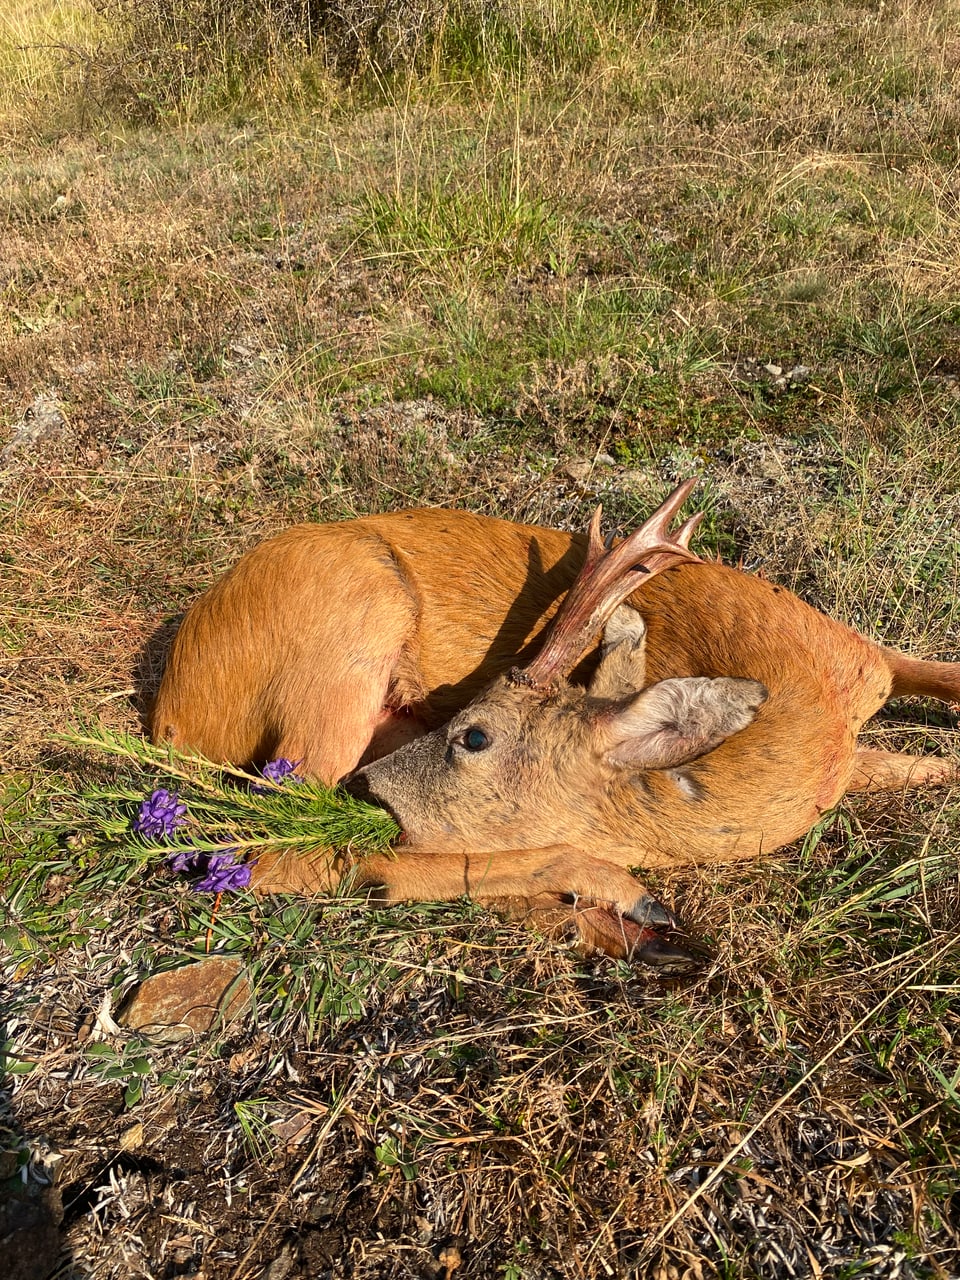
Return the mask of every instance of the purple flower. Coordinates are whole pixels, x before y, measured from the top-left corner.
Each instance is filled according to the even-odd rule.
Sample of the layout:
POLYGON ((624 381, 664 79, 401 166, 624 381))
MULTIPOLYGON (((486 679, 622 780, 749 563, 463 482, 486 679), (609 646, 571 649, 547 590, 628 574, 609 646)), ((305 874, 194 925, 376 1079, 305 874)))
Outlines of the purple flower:
POLYGON ((206 854, 206 865, 204 869, 214 872, 236 865, 237 848, 225 848, 219 851, 210 852, 206 854))
POLYGON ((194 849, 182 849, 168 855, 167 862, 172 871, 179 873, 196 869, 196 862, 199 856, 198 851, 194 849))
MULTIPOLYGON (((279 758, 266 763, 261 772, 265 780, 276 785, 282 784, 285 780, 296 783, 304 781, 303 777, 295 773, 300 761, 295 762, 285 758, 279 758)), ((255 782, 250 784, 250 789, 255 792, 264 793, 271 789, 255 782)))
POLYGON ((194 849, 177 850, 168 856, 167 863, 174 872, 202 872, 204 877, 191 887, 196 891, 217 893, 247 887, 251 878, 251 866, 236 863, 237 849, 228 847, 214 851, 202 851, 194 849))
POLYGON ((133 831, 149 839, 158 840, 171 837, 186 822, 187 806, 181 802, 177 793, 162 788, 155 791, 143 801, 132 827, 133 831))
MULTIPOLYGON (((237 849, 226 846, 219 850, 205 851, 189 847, 172 849, 165 860, 174 873, 197 872, 204 877, 192 886, 196 891, 217 893, 247 887, 251 878, 251 866, 237 863, 237 849)), ((187 807, 175 792, 160 788, 143 801, 132 829, 150 840, 170 840, 186 822, 187 807)), ((265 767, 264 776, 276 781, 291 775, 296 766, 290 761, 278 760, 265 767)))
POLYGON ((247 864, 236 864, 231 856, 229 863, 215 855, 219 865, 215 867, 212 865, 215 858, 211 858, 207 876, 194 885, 196 891, 217 893, 245 888, 249 885, 251 878, 251 867, 247 864))

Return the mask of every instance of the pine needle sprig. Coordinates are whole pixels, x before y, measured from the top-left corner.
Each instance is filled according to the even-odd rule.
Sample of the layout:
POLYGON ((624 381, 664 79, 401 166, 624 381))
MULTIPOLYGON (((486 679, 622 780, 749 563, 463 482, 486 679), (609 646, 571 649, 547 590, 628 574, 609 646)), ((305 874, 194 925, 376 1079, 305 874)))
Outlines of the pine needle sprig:
POLYGON ((140 849, 155 849, 174 859, 178 852, 215 856, 231 849, 238 857, 279 850, 311 854, 320 849, 347 851, 354 856, 385 850, 397 839, 400 830, 387 812, 336 789, 296 777, 277 782, 229 765, 214 765, 209 761, 96 725, 64 735, 69 744, 115 758, 127 766, 122 776, 92 785, 72 797, 78 827, 89 834, 140 849), (136 832, 136 806, 144 807, 146 793, 166 795, 166 788, 186 806, 184 817, 158 837, 136 832))

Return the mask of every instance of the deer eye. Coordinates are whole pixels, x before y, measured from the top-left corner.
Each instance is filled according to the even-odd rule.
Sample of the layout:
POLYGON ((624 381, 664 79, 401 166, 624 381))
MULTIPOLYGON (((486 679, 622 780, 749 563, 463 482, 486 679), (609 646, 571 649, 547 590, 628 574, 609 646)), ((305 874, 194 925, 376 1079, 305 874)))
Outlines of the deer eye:
POLYGON ((489 737, 483 730, 477 727, 469 727, 461 736, 461 742, 465 749, 473 754, 484 750, 489 746, 489 737))

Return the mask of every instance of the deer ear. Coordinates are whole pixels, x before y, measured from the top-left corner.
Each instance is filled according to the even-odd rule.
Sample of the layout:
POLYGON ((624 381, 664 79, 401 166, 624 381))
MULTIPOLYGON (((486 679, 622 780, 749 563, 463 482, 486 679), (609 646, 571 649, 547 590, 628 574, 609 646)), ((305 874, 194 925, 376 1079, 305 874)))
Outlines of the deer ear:
POLYGON ((598 717, 607 744, 604 755, 607 762, 616 766, 651 769, 662 769, 674 767, 702 756, 751 723, 768 694, 763 685, 753 680, 729 678, 685 678, 663 680, 598 717))
POLYGON ((640 612, 628 604, 621 604, 610 617, 605 626, 601 646, 601 661, 591 681, 588 692, 593 697, 613 700, 626 698, 642 689, 645 677, 646 659, 646 626, 640 612))

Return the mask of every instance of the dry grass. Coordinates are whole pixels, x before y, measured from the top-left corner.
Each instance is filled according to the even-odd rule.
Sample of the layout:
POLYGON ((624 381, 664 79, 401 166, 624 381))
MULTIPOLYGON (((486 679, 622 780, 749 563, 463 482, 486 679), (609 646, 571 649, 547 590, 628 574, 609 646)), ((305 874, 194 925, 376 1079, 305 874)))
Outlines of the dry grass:
MULTIPOLYGON (((960 488, 960 216, 957 205, 958 7, 834 5, 819 10, 677 5, 666 20, 591 12, 599 34, 588 59, 535 57, 334 90, 325 70, 255 85, 252 96, 213 110, 203 88, 149 128, 104 115, 14 45, 44 43, 26 6, 4 27, 0 360, 1 770, 9 1052, 35 1066, 12 1078, 4 1177, 25 1159, 31 1188, 56 1169, 72 1276, 453 1276, 492 1277, 946 1277, 958 1274, 958 820, 954 792, 856 802, 814 839, 762 867, 674 874, 655 886, 715 948, 710 971, 680 986, 604 962, 586 964, 466 906, 373 913, 348 900, 224 909, 214 944, 250 961, 260 1001, 250 1022, 188 1051, 79 1028, 141 973, 203 948, 207 909, 147 867, 131 881, 70 828, 72 792, 103 767, 54 740, 82 718, 135 729, 151 634, 258 538, 295 521, 448 501, 516 518, 580 524, 599 497, 614 520, 629 523, 678 476, 704 471, 710 542, 876 637, 928 656, 957 657, 960 488), (764 365, 809 370, 784 388, 764 365)), ((875 741, 955 753, 954 714, 905 705, 870 728, 875 741)), ((66 6, 36 10, 80 45, 89 17, 66 6)))

